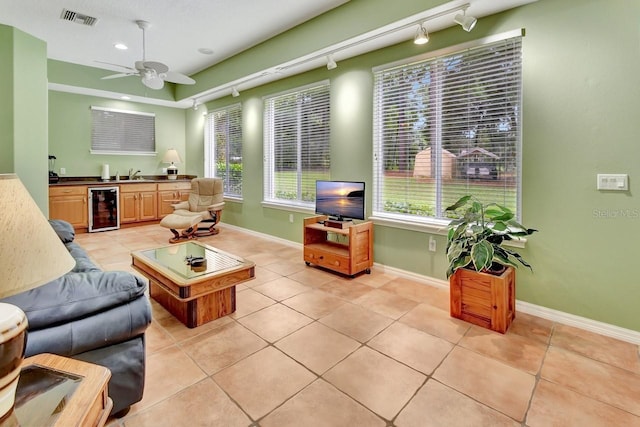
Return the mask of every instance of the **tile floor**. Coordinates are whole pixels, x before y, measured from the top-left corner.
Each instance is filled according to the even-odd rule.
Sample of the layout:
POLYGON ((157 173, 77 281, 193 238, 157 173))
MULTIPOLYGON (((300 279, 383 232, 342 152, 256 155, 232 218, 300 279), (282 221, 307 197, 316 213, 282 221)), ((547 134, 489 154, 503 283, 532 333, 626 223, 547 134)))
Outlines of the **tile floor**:
MULTIPOLYGON (((147 332, 147 368, 145 396, 123 419, 109 421, 111 426, 459 426, 640 426, 640 363, 638 346, 520 313, 505 336, 448 317, 448 291, 382 272, 375 266, 371 274, 348 279, 303 264, 301 250, 221 226, 221 234, 200 240, 256 262, 256 279, 237 287, 237 312, 200 327, 189 330, 152 300, 153 322, 147 332)), ((105 270, 130 270, 130 251, 167 244, 168 232, 157 225, 76 236, 78 241, 105 270)))

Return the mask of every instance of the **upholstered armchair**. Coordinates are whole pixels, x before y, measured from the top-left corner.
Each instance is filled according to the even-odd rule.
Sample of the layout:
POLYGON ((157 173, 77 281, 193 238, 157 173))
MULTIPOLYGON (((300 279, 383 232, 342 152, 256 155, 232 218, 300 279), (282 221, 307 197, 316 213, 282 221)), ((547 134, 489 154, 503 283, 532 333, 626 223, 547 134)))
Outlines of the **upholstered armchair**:
POLYGON ((161 220, 160 225, 170 229, 174 235, 169 241, 175 243, 181 240, 217 234, 219 230, 214 227, 220 221, 224 203, 223 181, 219 178, 196 178, 191 181, 191 192, 188 200, 172 205, 175 211, 161 220))

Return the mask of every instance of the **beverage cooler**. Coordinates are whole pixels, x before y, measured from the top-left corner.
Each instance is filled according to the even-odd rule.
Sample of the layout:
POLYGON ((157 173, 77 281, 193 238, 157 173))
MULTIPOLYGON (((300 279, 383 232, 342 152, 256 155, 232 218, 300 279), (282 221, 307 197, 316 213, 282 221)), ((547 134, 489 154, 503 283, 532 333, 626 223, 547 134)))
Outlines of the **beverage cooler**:
POLYGON ((119 187, 94 187, 88 188, 89 210, 89 224, 88 231, 91 232, 111 230, 120 228, 119 211, 119 187))

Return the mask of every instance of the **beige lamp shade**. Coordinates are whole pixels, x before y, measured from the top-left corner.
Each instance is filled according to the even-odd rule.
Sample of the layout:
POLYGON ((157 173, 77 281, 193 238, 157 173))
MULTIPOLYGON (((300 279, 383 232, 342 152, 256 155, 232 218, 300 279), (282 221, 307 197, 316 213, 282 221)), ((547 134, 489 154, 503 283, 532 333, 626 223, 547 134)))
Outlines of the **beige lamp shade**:
POLYGON ((163 158, 163 163, 181 163, 182 161, 176 149, 170 148, 172 149, 168 149, 163 158))
POLYGON ((75 266, 75 262, 64 245, 19 179, 16 174, 0 174, 0 234, 2 238, 0 245, 0 298, 10 296, 36 287, 59 277, 68 272, 75 266))

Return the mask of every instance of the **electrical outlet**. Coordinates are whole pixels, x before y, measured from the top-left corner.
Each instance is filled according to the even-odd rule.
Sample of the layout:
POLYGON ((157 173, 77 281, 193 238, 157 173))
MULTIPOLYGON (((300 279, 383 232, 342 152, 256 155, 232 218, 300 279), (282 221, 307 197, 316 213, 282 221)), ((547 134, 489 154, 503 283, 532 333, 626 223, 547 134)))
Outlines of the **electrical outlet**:
POLYGON ((65 175, 66 173, 66 168, 61 167, 59 170, 60 174, 61 175, 65 175))
POLYGON ((289 214, 289 222, 292 223, 294 222, 294 218, 293 214, 289 214))
POLYGON ((436 240, 432 237, 430 237, 429 240, 429 251, 434 252, 436 251, 436 240))

